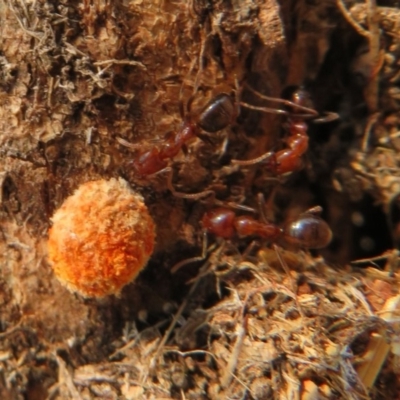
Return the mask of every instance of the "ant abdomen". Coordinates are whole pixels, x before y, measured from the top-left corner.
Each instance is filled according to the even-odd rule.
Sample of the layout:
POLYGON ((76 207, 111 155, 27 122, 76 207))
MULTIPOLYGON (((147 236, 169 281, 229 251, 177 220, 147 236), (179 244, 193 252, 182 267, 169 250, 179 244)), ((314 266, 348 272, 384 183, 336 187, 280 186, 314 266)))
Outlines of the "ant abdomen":
POLYGON ((332 241, 332 232, 328 224, 318 216, 310 212, 311 213, 305 213, 297 219, 291 222, 284 228, 284 232, 286 241, 297 246, 309 249, 318 249, 326 247, 332 241))
POLYGON ((200 113, 198 121, 198 126, 206 132, 215 133, 229 126, 234 120, 237 114, 237 110, 234 102, 231 96, 225 93, 220 93, 215 97, 206 105, 201 113, 200 113))

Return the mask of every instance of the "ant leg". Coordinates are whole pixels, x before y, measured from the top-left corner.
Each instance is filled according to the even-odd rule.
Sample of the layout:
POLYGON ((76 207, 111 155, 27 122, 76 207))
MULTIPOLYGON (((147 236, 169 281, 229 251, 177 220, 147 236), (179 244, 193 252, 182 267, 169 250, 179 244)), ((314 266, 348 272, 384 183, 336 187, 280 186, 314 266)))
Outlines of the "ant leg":
MULTIPOLYGON (((143 146, 144 147, 142 143, 134 143, 136 144, 131 143, 120 137, 116 137, 117 142, 123 146, 133 151, 142 150, 143 150, 143 146)), ((165 140, 165 138, 161 139, 161 138, 156 139, 156 138, 149 140, 149 143, 156 144, 163 143, 165 140)), ((166 136, 167 137, 168 133, 166 136)))
POLYGON ((334 121, 340 118, 338 114, 334 112, 325 112, 323 116, 319 118, 315 119, 313 119, 312 123, 326 123, 334 121))
POLYGON ((202 247, 202 252, 201 256, 192 257, 181 261, 175 264, 170 270, 172 274, 174 274, 180 269, 188 264, 197 262, 205 260, 206 256, 207 256, 208 240, 207 232, 203 230, 202 236, 203 234, 202 247))
POLYGON ((232 202, 223 202, 219 200, 215 199, 214 201, 214 205, 215 204, 222 207, 227 207, 238 210, 252 213, 256 213, 256 211, 254 208, 239 204, 232 202))
POLYGON ((276 152, 273 152, 269 151, 258 157, 250 160, 244 160, 232 159, 231 162, 232 164, 242 166, 248 166, 260 163, 264 161, 264 160, 268 160, 273 157, 274 157, 275 153, 276 152))
MULTIPOLYGON (((315 117, 319 115, 319 113, 314 109, 304 106, 295 103, 289 100, 278 98, 267 96, 260 93, 253 88, 249 85, 245 84, 248 89, 254 94, 260 98, 271 102, 274 102, 282 104, 307 113, 310 113, 310 117, 315 117)), ((304 114, 300 114, 300 116, 304 117, 304 114)), ((291 115, 288 111, 286 113, 291 115)), ((282 111, 284 110, 279 110, 282 111)))
POLYGON ((208 190, 196 193, 191 194, 183 193, 176 191, 172 183, 173 171, 171 167, 166 167, 159 171, 155 174, 154 175, 162 173, 167 173, 167 186, 168 188, 174 196, 181 198, 196 200, 197 199, 208 196, 216 193, 212 190, 208 190))
POLYGON ((246 248, 241 255, 242 262, 249 258, 251 253, 252 253, 257 246, 260 246, 260 243, 256 240, 252 240, 251 242, 246 248))
POLYGON ((221 160, 221 159, 225 154, 227 150, 229 143, 229 139, 227 134, 226 134, 223 141, 221 146, 220 149, 218 159, 221 160))
POLYGON ((135 151, 139 149, 143 148, 143 145, 139 143, 135 144, 133 144, 120 137, 116 137, 117 142, 123 146, 127 147, 128 148, 131 150, 135 151))
POLYGON ((281 115, 289 115, 289 112, 285 111, 286 110, 277 109, 266 107, 255 106, 245 102, 241 101, 240 100, 239 104, 244 107, 254 110, 263 112, 276 114, 281 115))
MULTIPOLYGON (((293 104, 292 108, 293 107, 301 108, 307 110, 308 114, 302 113, 297 114, 288 112, 284 110, 261 106, 256 106, 243 102, 238 103, 247 108, 262 112, 275 114, 289 116, 292 118, 297 118, 306 119, 315 118, 318 114, 317 112, 307 108, 307 107, 300 106, 293 104)), ((333 115, 329 117, 334 120, 340 117, 335 113, 328 113, 333 115)), ((326 122, 330 120, 325 121, 325 118, 321 118, 321 122, 326 122)), ((287 101, 289 100, 284 100, 287 101)))
POLYGON ((296 109, 302 112, 298 114, 287 112, 283 110, 277 110, 269 108, 259 107, 250 105, 246 103, 243 103, 243 106, 260 111, 264 112, 289 115, 292 118, 297 118, 308 119, 312 118, 314 123, 325 123, 333 121, 340 118, 338 114, 334 112, 324 112, 325 115, 319 118, 315 119, 319 114, 315 109, 297 104, 289 100, 276 98, 264 95, 260 93, 246 84, 246 87, 253 93, 259 97, 267 101, 280 103, 285 105, 296 109))
POLYGON ((268 218, 267 220, 264 207, 265 205, 265 199, 264 194, 260 192, 257 196, 257 200, 259 212, 261 219, 264 223, 269 223, 268 218))

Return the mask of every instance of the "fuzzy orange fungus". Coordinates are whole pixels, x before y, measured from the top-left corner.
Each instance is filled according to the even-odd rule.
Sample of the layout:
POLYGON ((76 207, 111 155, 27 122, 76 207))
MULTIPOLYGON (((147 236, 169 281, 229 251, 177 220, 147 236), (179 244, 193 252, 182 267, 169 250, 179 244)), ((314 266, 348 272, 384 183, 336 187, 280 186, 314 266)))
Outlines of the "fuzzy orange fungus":
POLYGON ((155 228, 154 223, 140 195, 132 191, 124 180, 111 179, 94 181, 83 184, 73 195, 66 199, 62 206, 56 211, 52 219, 53 225, 49 232, 48 250, 50 262, 58 279, 69 289, 86 297, 101 297, 112 294, 118 294, 122 287, 132 281, 146 264, 154 248, 155 234, 155 228))

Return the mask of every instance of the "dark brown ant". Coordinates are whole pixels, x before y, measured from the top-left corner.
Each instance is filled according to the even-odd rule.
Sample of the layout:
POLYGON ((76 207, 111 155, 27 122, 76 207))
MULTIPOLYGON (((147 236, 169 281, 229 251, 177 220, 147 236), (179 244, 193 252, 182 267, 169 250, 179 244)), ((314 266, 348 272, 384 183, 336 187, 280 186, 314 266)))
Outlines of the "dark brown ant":
POLYGON ((221 207, 205 213, 202 219, 202 225, 205 231, 219 237, 226 239, 232 239, 236 237, 241 237, 256 236, 267 239, 274 242, 280 240, 288 244, 307 249, 318 249, 326 247, 330 242, 332 238, 332 232, 328 225, 320 216, 322 208, 318 206, 308 210, 282 228, 275 224, 265 221, 259 221, 250 216, 237 216, 233 210, 221 207))
MULTIPOLYGON (((203 230, 203 248, 202 255, 184 260, 176 264, 170 271, 174 273, 183 266, 193 262, 201 261, 206 258, 207 248, 207 234, 211 234, 217 237, 228 240, 252 236, 257 236, 275 243, 279 242, 283 244, 297 248, 310 249, 320 249, 328 246, 332 239, 333 234, 329 226, 320 216, 322 209, 320 206, 316 206, 299 215, 300 216, 281 227, 264 219, 260 221, 251 216, 237 216, 235 211, 226 207, 219 207, 206 212, 203 216, 201 223, 203 230)), ((243 206, 238 206, 238 208, 248 211, 253 210, 243 206)))
POLYGON ((200 128, 210 133, 215 133, 225 128, 231 124, 236 116, 236 110, 232 97, 225 93, 221 93, 209 101, 198 115, 189 114, 177 132, 165 139, 159 148, 154 147, 149 150, 142 153, 132 164, 139 175, 145 176, 159 172, 168 165, 168 160, 174 158, 182 148, 189 141, 197 136, 200 128))
MULTIPOLYGON (((137 174, 143 177, 164 172, 168 172, 168 186, 170 190, 175 196, 183 198, 201 198, 214 192, 212 191, 205 191, 194 194, 188 194, 176 192, 172 185, 172 170, 168 165, 170 160, 177 156, 181 149, 185 147, 188 142, 199 135, 201 129, 209 133, 215 133, 231 125, 236 118, 238 113, 235 103, 231 96, 225 93, 220 93, 210 100, 199 113, 191 113, 190 109, 193 98, 188 102, 187 111, 189 111, 178 131, 165 138, 159 146, 155 146, 140 153, 131 163, 137 174)), ((136 149, 135 145, 132 146, 120 139, 120 143, 136 149)))
POLYGON ((318 123, 332 121, 338 118, 337 114, 331 112, 320 118, 316 118, 319 114, 313 108, 310 97, 307 91, 302 88, 295 90, 292 95, 291 101, 281 99, 277 99, 265 96, 250 88, 251 91, 261 98, 265 100, 283 103, 296 111, 291 113, 287 111, 254 106, 244 103, 240 103, 249 108, 269 113, 285 114, 288 118, 287 121, 289 136, 286 140, 287 148, 277 152, 269 151, 254 159, 248 160, 231 160, 232 164, 243 166, 248 166, 264 162, 276 175, 281 175, 295 171, 302 168, 303 164, 302 159, 303 154, 307 151, 308 147, 309 138, 307 134, 308 128, 306 120, 311 119, 318 123))

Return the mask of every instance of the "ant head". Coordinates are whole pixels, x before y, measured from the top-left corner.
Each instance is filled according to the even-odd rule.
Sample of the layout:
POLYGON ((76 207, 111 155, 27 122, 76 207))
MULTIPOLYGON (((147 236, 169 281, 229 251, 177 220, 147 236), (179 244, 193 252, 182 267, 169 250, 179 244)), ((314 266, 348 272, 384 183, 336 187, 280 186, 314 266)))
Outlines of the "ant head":
MULTIPOLYGON (((296 106, 312 110, 316 109, 313 102, 309 91, 303 86, 296 86, 292 85, 284 89, 282 96, 283 98, 288 100, 292 102, 296 106)), ((296 108, 288 105, 289 111, 295 111, 296 113, 300 110, 296 108)))

